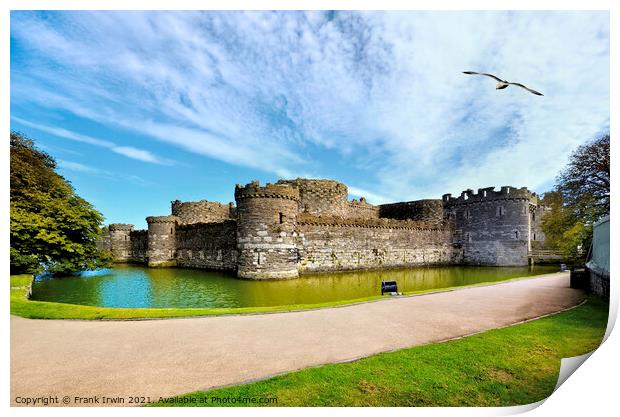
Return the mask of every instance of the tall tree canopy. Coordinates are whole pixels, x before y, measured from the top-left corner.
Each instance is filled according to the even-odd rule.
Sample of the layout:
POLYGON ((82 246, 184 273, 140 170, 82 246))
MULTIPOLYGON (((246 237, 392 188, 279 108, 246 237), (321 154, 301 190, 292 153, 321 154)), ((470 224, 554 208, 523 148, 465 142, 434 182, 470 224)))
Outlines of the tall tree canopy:
POLYGON ((561 172, 557 182, 557 189, 562 195, 565 204, 572 209, 577 217, 585 221, 594 222, 603 215, 609 213, 610 207, 610 136, 607 134, 598 139, 579 147, 571 156, 568 166, 561 172))
POLYGON ((592 226, 594 222, 604 215, 609 213, 610 205, 610 135, 607 134, 578 148, 571 156, 568 165, 558 176, 554 190, 544 195, 542 203, 552 209, 542 218, 542 227, 549 245, 561 251, 565 259, 574 264, 583 264, 592 239, 592 226))
POLYGON ((33 141, 16 132, 10 132, 10 200, 11 234, 10 251, 11 273, 36 273, 44 270, 57 274, 66 274, 83 270, 98 268, 107 264, 108 256, 97 249, 96 241, 100 236, 103 217, 93 206, 76 194, 72 186, 55 171, 56 163, 51 156, 36 148, 33 141))

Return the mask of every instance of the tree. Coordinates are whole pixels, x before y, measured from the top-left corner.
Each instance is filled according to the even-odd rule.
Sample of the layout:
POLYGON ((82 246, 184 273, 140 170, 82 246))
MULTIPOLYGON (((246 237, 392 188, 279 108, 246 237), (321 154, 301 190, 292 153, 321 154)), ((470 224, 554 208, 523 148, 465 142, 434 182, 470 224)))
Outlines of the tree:
POLYGON ((100 227, 104 217, 86 201, 77 195, 71 185, 55 171, 56 163, 50 155, 36 148, 32 140, 16 132, 10 132, 10 196, 11 240, 10 245, 11 273, 37 273, 44 270, 56 274, 66 274, 89 269, 94 269, 107 265, 110 256, 97 250, 96 243, 101 233, 100 227))
POLYGON ((542 228, 546 236, 546 244, 561 251, 565 260, 574 265, 580 265, 584 263, 592 240, 592 226, 595 221, 609 212, 610 204, 610 137, 608 134, 580 147, 571 155, 568 166, 559 174, 554 191, 546 193, 543 197, 542 204, 550 208, 542 219, 542 228))
POLYGON ((575 212, 575 216, 584 221, 593 222, 610 211, 610 136, 607 134, 591 142, 579 147, 571 156, 567 167, 562 171, 557 180, 557 190, 562 194, 565 204, 575 212))
POLYGON ((546 236, 545 245, 560 251, 564 260, 568 263, 574 265, 580 265, 584 263, 586 254, 592 239, 592 224, 583 221, 575 216, 575 212, 570 207, 565 204, 562 194, 558 191, 552 191, 544 194, 541 204, 551 209, 542 217, 542 228, 546 236))

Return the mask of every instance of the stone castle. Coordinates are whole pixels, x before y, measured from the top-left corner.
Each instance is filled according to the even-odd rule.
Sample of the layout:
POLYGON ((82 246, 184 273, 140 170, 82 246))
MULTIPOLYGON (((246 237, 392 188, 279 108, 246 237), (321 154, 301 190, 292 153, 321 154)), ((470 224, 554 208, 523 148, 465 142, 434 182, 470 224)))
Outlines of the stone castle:
POLYGON ((528 264, 528 255, 533 247, 545 241, 539 222, 545 209, 539 204, 537 196, 526 188, 503 187, 497 192, 493 187, 463 191, 458 198, 446 193, 441 199, 432 199, 377 205, 368 204, 364 198, 349 201, 347 186, 337 181, 299 178, 261 186, 258 181, 235 188, 236 205, 205 201, 191 202, 172 201, 171 215, 147 217, 148 230, 134 230, 131 224, 110 224, 100 245, 112 252, 115 261, 143 263, 153 267, 175 266, 234 271, 240 278, 259 279, 294 278, 304 273, 432 265, 463 264, 504 266, 528 264))

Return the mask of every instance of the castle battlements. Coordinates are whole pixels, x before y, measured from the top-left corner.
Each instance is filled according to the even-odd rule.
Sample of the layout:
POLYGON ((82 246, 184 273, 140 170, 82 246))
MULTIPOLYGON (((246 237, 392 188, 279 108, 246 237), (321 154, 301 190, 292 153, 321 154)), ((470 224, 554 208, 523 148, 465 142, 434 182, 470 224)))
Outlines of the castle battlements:
POLYGON ((495 191, 495 187, 479 188, 476 194, 471 188, 463 191, 459 197, 454 197, 450 194, 445 194, 442 196, 442 200, 445 205, 465 204, 501 200, 515 200, 517 199, 537 201, 537 197, 536 194, 528 190, 527 187, 518 188, 510 186, 502 186, 499 191, 495 191))
POLYGON ((259 181, 252 181, 252 182, 244 186, 237 184, 235 188, 235 199, 237 200, 247 198, 273 198, 286 199, 298 201, 299 199, 299 190, 287 184, 274 184, 268 183, 264 186, 261 187, 259 181))
POLYGON ((108 226, 110 231, 130 231, 133 229, 134 225, 130 224, 126 224, 114 223, 116 224, 111 224, 108 226))
POLYGON ((171 213, 178 217, 180 224, 207 223, 218 222, 234 218, 236 209, 233 202, 226 204, 204 200, 192 202, 183 202, 179 200, 171 201, 171 213))
POLYGON ((299 178, 261 185, 257 180, 234 188, 236 205, 205 200, 185 202, 177 200, 171 202, 171 214, 147 217, 148 230, 133 230, 133 224, 111 224, 100 245, 109 249, 117 261, 133 261, 159 267, 174 266, 234 271, 239 277, 253 279, 274 279, 291 278, 310 272, 452 264, 501 265, 523 265, 528 263, 527 255, 533 241, 538 247, 545 239, 539 224, 545 209, 538 206, 537 196, 525 187, 520 188, 505 186, 496 191, 494 187, 463 191, 457 198, 446 193, 441 199, 429 199, 373 205, 363 198, 348 200, 348 186, 335 180, 299 178))
POLYGON ((146 221, 150 224, 155 223, 176 223, 180 220, 177 216, 171 215, 165 215, 161 216, 150 216, 146 217, 146 221))

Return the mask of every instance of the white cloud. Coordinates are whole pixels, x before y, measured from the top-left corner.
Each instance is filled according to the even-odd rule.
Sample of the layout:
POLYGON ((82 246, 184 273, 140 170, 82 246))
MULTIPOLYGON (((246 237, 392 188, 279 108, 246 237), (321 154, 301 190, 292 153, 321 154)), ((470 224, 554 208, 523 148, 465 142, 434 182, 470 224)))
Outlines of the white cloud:
POLYGON ((23 125, 31 127, 51 134, 58 137, 62 137, 67 139, 89 144, 96 146, 107 148, 116 153, 137 160, 163 165, 173 165, 174 161, 164 158, 158 157, 149 151, 128 146, 118 146, 113 142, 106 140, 99 139, 86 135, 76 133, 66 129, 53 127, 31 122, 12 115, 11 119, 16 121, 23 125))
POLYGON ((140 185, 145 185, 149 183, 137 175, 130 175, 104 170, 91 166, 76 162, 59 159, 57 162, 58 166, 61 170, 65 170, 78 172, 103 178, 107 180, 118 181, 128 181, 140 185))
POLYGON ((358 197, 362 197, 366 198, 369 203, 374 204, 383 204, 393 202, 393 200, 384 196, 372 192, 367 190, 356 187, 348 186, 349 195, 358 197))
MULTIPOLYGON (((337 13, 207 12, 70 12, 47 20, 34 13, 13 13, 12 34, 20 47, 33 51, 42 58, 24 67, 12 65, 12 100, 61 108, 107 125, 132 130, 196 154, 280 175, 303 171, 336 178, 342 171, 355 170, 359 178, 350 188, 378 201, 386 195, 399 200, 438 197, 443 193, 494 185, 541 187, 548 184, 566 162, 569 152, 609 126, 609 14, 605 12, 341 12, 337 13), (489 80, 460 74, 464 70, 488 71, 544 92, 543 98, 514 87, 497 91, 489 80), (339 154, 340 165, 323 165, 324 155, 339 154), (63 67, 63 76, 58 78, 58 67, 63 67)), ((109 149, 153 163, 151 153, 117 144, 109 149)))

